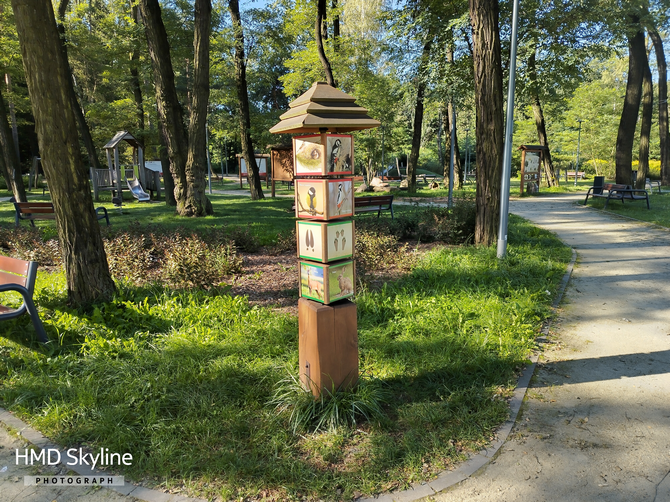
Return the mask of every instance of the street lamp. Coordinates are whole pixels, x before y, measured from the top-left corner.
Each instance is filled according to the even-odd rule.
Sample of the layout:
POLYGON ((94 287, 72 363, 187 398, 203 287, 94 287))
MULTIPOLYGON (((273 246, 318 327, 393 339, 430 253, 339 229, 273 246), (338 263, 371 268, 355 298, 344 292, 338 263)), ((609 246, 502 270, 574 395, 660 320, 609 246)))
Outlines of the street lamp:
POLYGON ((581 131, 581 127, 582 119, 578 119, 577 122, 579 123, 578 142, 577 154, 576 165, 575 175, 574 186, 577 186, 577 178, 579 170, 580 146, 581 131))

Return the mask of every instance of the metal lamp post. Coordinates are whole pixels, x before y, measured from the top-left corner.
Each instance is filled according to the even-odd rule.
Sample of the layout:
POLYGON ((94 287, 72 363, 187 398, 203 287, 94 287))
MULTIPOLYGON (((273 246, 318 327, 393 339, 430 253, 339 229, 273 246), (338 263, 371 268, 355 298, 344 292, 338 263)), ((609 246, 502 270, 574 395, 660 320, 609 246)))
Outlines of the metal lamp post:
POLYGON ((512 142, 514 123, 514 104, 515 84, 517 41, 518 15, 519 0, 514 0, 512 23, 511 44, 509 74, 506 125, 502 174, 500 197, 500 217, 497 247, 497 256, 500 260, 505 257, 507 245, 507 234, 509 215, 509 204, 512 148, 512 142))
POLYGON ((575 175, 574 186, 577 186, 577 178, 579 170, 580 152, 581 127, 582 119, 578 119, 577 122, 579 123, 578 142, 576 165, 575 175))

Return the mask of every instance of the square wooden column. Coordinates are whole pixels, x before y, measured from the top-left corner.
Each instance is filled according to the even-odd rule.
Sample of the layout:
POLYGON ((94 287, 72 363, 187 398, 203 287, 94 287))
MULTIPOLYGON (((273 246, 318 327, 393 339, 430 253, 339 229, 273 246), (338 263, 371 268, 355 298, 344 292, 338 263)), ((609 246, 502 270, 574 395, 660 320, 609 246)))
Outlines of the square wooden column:
POLYGON ((358 380, 358 355, 357 312, 356 305, 348 300, 344 300, 335 304, 326 305, 304 298, 299 298, 299 345, 300 379, 305 387, 310 389, 317 398, 323 389, 330 391, 352 387, 358 380))

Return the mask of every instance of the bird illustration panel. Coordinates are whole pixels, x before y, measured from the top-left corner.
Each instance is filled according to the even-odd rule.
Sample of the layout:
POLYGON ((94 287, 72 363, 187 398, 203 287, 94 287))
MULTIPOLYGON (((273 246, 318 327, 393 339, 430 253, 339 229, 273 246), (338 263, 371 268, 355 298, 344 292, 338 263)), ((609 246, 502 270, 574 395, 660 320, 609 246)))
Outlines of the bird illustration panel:
POLYGON ((330 218, 336 218, 353 215, 353 179, 340 179, 336 180, 328 180, 328 191, 329 195, 328 200, 328 214, 330 218))
POLYGON ((315 220, 330 220, 353 216, 353 178, 331 179, 297 179, 296 181, 296 217, 315 220))
POLYGON ((315 219, 326 219, 327 217, 325 209, 326 207, 327 190, 326 189, 325 180, 307 180, 297 179, 295 192, 296 194, 296 217, 300 218, 315 219))
POLYGON ((328 173, 337 174, 351 174, 353 163, 353 137, 350 135, 327 135, 326 138, 327 145, 326 154, 327 169, 328 173))
POLYGON ((295 176, 316 175, 325 175, 326 155, 325 147, 321 142, 321 135, 310 135, 308 136, 302 136, 294 138, 295 166, 295 176))
POLYGON ((353 174, 353 139, 352 135, 330 134, 319 134, 294 137, 295 176, 320 176, 353 174))

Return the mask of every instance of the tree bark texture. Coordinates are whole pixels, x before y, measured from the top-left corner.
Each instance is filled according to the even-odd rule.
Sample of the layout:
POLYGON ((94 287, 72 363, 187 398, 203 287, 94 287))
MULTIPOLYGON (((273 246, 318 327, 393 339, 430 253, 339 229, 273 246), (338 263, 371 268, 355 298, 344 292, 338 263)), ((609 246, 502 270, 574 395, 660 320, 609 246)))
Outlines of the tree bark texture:
MULTIPOLYGON (((635 34, 628 37, 629 53, 628 77, 624 102, 617 136, 615 157, 616 161, 616 183, 630 185, 632 181, 632 152, 637 121, 641 99, 641 95, 644 67, 647 63, 644 35, 640 27, 635 34)), ((639 18, 631 16, 632 24, 639 26, 639 18)))
POLYGON ((443 172, 443 176, 446 181, 449 178, 450 172, 450 164, 449 160, 451 144, 450 129, 450 123, 449 108, 447 102, 442 102, 440 108, 440 114, 441 126, 440 128, 444 135, 444 154, 442 158, 443 172))
MULTIPOLYGON (((547 148, 542 154, 543 166, 545 174, 549 187, 558 186, 550 150, 546 129, 546 123, 539 95, 535 88, 531 92, 531 104, 533 111, 535 121, 539 144, 547 148)), ((532 50, 528 63, 530 76, 533 86, 537 85, 536 56, 536 52, 532 50)))
POLYGON ((335 53, 339 52, 340 48, 340 17, 336 10, 338 6, 338 0, 331 0, 331 7, 335 13, 333 17, 333 46, 335 53))
POLYGON ((410 154, 408 158, 407 169, 408 193, 416 193, 416 177, 421 144, 424 109, 424 105, 426 82, 426 76, 432 44, 432 40, 429 39, 424 45, 417 75, 417 91, 413 125, 413 130, 411 148, 410 154))
POLYGON ((315 36, 318 54, 323 67, 328 85, 334 87, 338 87, 334 79, 330 63, 325 53, 323 41, 323 25, 326 18, 326 0, 317 0, 317 14, 315 26, 315 36))
POLYGON ((178 200, 177 208, 178 214, 192 216, 201 216, 213 214, 212 205, 205 193, 207 169, 206 142, 206 131, 207 111, 209 99, 209 43, 211 28, 211 0, 195 0, 194 56, 193 87, 190 119, 188 129, 188 152, 185 170, 187 192, 182 206, 178 200))
POLYGON ((658 117, 660 147, 661 169, 662 185, 670 185, 670 138, 668 114, 668 104, 667 67, 663 45, 663 42, 658 32, 655 28, 649 28, 648 33, 652 41, 656 55, 657 67, 659 77, 658 90, 658 96, 659 104, 658 117))
POLYGON ((145 33, 153 70, 156 95, 156 100, 159 119, 163 124, 174 185, 174 197, 178 204, 186 197, 187 189, 186 166, 188 151, 188 142, 183 119, 183 110, 177 95, 174 78, 174 73, 170 56, 170 48, 158 0, 140 0, 139 4, 140 12, 145 28, 145 33))
POLYGON ((650 136, 652 126, 653 104, 653 87, 651 71, 648 62, 647 58, 643 70, 642 93, 642 106, 639 148, 639 161, 636 185, 637 188, 645 188, 645 180, 648 175, 649 169, 649 158, 650 136))
MULTIPOLYGON (((130 73, 131 77, 130 82, 135 102, 137 119, 137 128, 144 131, 145 126, 143 96, 139 76, 140 56, 139 41, 135 40, 136 45, 133 49, 131 56, 131 60, 130 73)), ((137 26, 140 22, 140 18, 138 6, 133 4, 131 9, 133 20, 137 26)))
POLYGON ((246 70, 244 50, 244 39, 240 17, 238 0, 229 0, 229 9, 234 30, 235 42, 235 55, 236 83, 238 99, 242 155, 247 166, 252 201, 264 198, 260 181, 259 170, 255 160, 255 155, 252 142, 248 93, 246 77, 246 70))
POLYGON ((96 149, 90 131, 90 129, 86 120, 74 88, 74 82, 68 56, 64 20, 69 0, 60 0, 58 11, 59 19, 57 27, 60 37, 60 48, 63 55, 62 62, 66 71, 70 78, 72 85, 68 86, 68 91, 72 109, 77 123, 81 139, 87 152, 90 165, 95 169, 102 169, 100 164, 96 149))
POLYGON ((476 180, 476 213, 475 244, 488 246, 495 243, 500 213, 500 188, 503 152, 503 101, 501 51, 499 31, 499 9, 497 0, 469 0, 469 9, 472 27, 474 70, 475 74, 476 144, 477 173, 476 180))
POLYGON ((58 232, 65 268, 69 301, 80 306, 110 298, 116 288, 110 274, 97 218, 95 214, 89 183, 89 176, 80 156, 76 121, 71 107, 71 74, 67 72, 51 0, 11 0, 35 122, 44 171, 48 181, 55 212, 58 232))
MULTIPOLYGON (((454 186, 460 189, 463 189, 463 177, 464 179, 463 165, 461 159, 458 138, 458 133, 456 127, 456 123, 452 120, 449 121, 449 135, 450 141, 452 136, 452 128, 454 128, 454 180, 454 186)), ((448 102, 448 108, 449 118, 453 119, 455 115, 453 101, 448 102)), ((448 152, 448 155, 451 156, 451 147, 448 152)))
POLYGON ((165 129, 162 121, 158 120, 160 143, 159 154, 163 172, 163 177, 165 188, 165 201, 167 206, 175 207, 177 206, 177 202, 175 198, 174 191, 175 186, 171 170, 166 137, 165 129))
MULTIPOLYGON (((464 177, 463 166, 461 162, 457 130, 454 130, 454 136, 455 140, 454 145, 454 185, 461 190, 463 187, 463 181, 464 177)), ((447 106, 449 129, 447 129, 449 136, 449 142, 451 145, 451 127, 456 128, 456 124, 452 120, 455 114, 454 111, 453 99, 450 99, 447 106)), ((447 60, 452 67, 454 64, 454 47, 453 30, 450 30, 449 45, 447 51, 447 60)), ((451 156, 451 149, 449 149, 447 155, 451 156)))
POLYGON ((7 117, 7 112, 1 90, 0 91, 0 155, 0 159, 2 174, 7 183, 7 187, 12 190, 15 200, 22 202, 27 201, 26 191, 23 181, 21 168, 18 156, 15 147, 10 126, 7 117))

